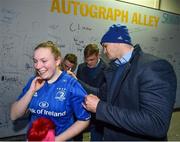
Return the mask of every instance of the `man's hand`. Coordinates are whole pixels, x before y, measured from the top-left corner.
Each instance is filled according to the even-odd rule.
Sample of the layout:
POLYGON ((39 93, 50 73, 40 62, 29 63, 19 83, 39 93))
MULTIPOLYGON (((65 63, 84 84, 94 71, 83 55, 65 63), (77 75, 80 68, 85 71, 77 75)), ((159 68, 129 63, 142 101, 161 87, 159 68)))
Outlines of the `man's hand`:
POLYGON ((75 73, 70 70, 69 70, 66 72, 77 80, 77 78, 75 74, 75 73))
POLYGON ((83 105, 85 109, 86 109, 91 112, 96 113, 97 106, 100 100, 98 97, 92 94, 90 94, 85 97, 85 101, 83 105))

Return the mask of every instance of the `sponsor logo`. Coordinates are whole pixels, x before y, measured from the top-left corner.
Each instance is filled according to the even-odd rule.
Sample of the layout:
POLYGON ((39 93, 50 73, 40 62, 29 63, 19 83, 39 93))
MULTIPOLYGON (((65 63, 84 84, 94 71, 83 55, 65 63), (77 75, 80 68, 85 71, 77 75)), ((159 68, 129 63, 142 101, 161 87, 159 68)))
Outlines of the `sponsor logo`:
POLYGON ((38 110, 31 108, 30 109, 31 113, 33 113, 43 115, 57 117, 62 117, 66 115, 66 111, 60 112, 50 111, 43 109, 36 109, 38 110))
POLYGON ((42 108, 48 108, 49 107, 49 103, 45 101, 41 102, 40 101, 39 106, 42 108))

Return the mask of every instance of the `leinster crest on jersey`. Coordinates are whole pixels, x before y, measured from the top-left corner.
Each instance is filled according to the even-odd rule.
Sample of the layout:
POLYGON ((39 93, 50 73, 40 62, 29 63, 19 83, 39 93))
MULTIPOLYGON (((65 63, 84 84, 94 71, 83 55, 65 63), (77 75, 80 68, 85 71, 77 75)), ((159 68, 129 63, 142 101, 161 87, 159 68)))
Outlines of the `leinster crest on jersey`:
POLYGON ((57 88, 57 92, 55 98, 56 99, 60 101, 64 101, 66 98, 65 96, 66 92, 66 88, 57 88))

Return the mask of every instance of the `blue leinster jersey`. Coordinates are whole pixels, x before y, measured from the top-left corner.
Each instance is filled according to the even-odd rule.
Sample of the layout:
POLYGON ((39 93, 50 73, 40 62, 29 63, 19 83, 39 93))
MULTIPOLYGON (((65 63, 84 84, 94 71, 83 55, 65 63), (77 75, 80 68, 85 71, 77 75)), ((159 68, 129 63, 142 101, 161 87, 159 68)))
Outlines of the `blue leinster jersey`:
MULTIPOLYGON (((62 73, 56 81, 50 84, 49 85, 46 81, 44 85, 44 86, 35 93, 28 107, 31 113, 31 120, 30 124, 36 119, 40 117, 45 117, 49 118, 55 123, 56 127, 56 135, 58 135, 64 131, 71 126, 74 122, 74 116, 79 120, 89 120, 90 118, 90 113, 89 113, 83 108, 82 103, 84 99, 87 94, 86 92, 78 82, 78 81, 69 75, 65 72, 62 72, 62 73)), ((18 99, 22 98, 25 95, 29 88, 34 77, 33 78, 32 77, 24 88, 22 93, 21 94, 18 99)))

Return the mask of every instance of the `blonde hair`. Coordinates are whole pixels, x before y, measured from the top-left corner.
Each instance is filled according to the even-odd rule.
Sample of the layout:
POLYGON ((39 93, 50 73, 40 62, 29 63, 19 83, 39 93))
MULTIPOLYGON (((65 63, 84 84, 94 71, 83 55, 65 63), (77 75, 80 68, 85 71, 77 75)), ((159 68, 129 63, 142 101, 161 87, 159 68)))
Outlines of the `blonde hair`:
POLYGON ((48 42, 43 42, 38 45, 34 48, 34 51, 40 48, 49 48, 54 56, 56 60, 57 59, 60 57, 61 57, 61 53, 59 48, 56 44, 51 41, 46 41, 48 42))

